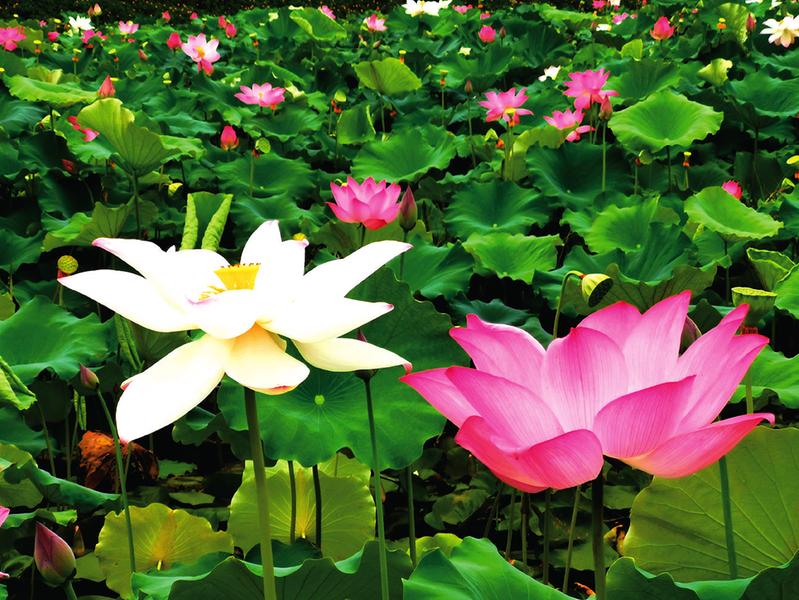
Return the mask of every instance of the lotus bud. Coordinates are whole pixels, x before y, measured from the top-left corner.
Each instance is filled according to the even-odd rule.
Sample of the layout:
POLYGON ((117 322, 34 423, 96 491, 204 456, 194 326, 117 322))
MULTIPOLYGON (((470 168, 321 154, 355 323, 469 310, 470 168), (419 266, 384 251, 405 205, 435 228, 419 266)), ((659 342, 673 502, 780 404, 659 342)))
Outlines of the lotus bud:
POLYGON ((406 51, 404 50, 400 50, 399 53, 399 61, 404 64, 405 60, 406 51))
POLYGON ((93 17, 102 15, 102 10, 99 4, 96 3, 95 5, 89 8, 87 12, 89 17, 93 17))
POLYGON ((179 32, 172 32, 168 38, 166 43, 168 47, 174 51, 175 50, 181 47, 182 43, 179 32))
POLYGON ((507 30, 506 30, 505 26, 501 26, 499 30, 499 34, 500 38, 505 38, 507 34, 507 30))
POLYGON ((686 318, 681 335, 680 346, 680 353, 684 352, 692 344, 702 335, 700 330, 694 321, 687 315, 686 318))
POLYGON ((590 308, 599 304, 613 286, 613 280, 607 275, 599 273, 582 275, 580 287, 584 299, 590 308))
POLYGON ((599 113, 599 118, 605 121, 609 120, 613 114, 613 110, 611 102, 609 96, 604 96, 600 104, 599 113))
POLYGON ((740 306, 742 304, 749 304, 749 309, 743 323, 744 327, 756 328, 759 321, 766 315, 773 310, 777 294, 773 292, 746 287, 734 287, 732 290, 732 300, 735 307, 740 306))
POLYGON ((72 255, 63 255, 58 259, 57 263, 58 277, 71 275, 78 271, 78 262, 72 255))
POLYGON ((91 390, 95 390, 99 385, 99 379, 97 375, 91 370, 83 365, 80 365, 80 379, 83 386, 91 390))
POLYGON ((104 80, 97 92, 98 97, 103 98, 107 98, 115 96, 115 88, 111 79, 107 74, 104 80))
POLYGON ((164 21, 169 22, 171 19, 171 15, 169 11, 164 11, 161 16, 164 21))
POLYGON ((42 524, 37 523, 36 528, 34 554, 34 561, 40 574, 47 584, 54 587, 60 586, 73 577, 76 570, 76 561, 73 551, 64 540, 42 524))
POLYGON ((467 79, 464 86, 464 90, 467 95, 472 95, 473 91, 473 85, 470 79, 467 79))
POLYGON ((418 209, 410 186, 408 186, 401 199, 399 211, 399 219, 400 225, 404 231, 409 232, 416 226, 418 215, 418 209))
POLYGON ((227 124, 223 129, 220 138, 220 146, 223 150, 228 151, 236 148, 240 144, 234 128, 227 124))
POLYGON ((746 30, 751 33, 755 29, 756 25, 756 20, 754 16, 750 13, 747 18, 746 25, 746 30))

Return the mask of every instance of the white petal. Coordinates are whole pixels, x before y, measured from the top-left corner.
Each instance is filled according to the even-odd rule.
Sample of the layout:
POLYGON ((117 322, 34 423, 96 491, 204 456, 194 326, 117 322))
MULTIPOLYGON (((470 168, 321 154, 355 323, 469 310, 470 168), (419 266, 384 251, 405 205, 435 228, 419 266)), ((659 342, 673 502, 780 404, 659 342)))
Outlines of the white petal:
POLYGON ((97 238, 91 244, 109 252, 132 267, 147 278, 163 269, 165 252, 154 243, 147 241, 132 239, 108 238, 97 238))
POLYGON ((296 341, 308 343, 318 342, 343 335, 385 314, 393 309, 393 305, 380 302, 367 302, 344 298, 338 298, 331 301, 321 302, 315 298, 295 303, 283 311, 273 320, 262 325, 267 329, 296 341))
POLYGON ((244 289, 242 290, 232 290, 212 295, 205 299, 195 303, 190 303, 189 313, 197 326, 214 337, 226 339, 237 337, 245 333, 254 325, 258 315, 259 309, 256 295, 253 290, 244 289))
POLYGON ((140 438, 172 423, 203 401, 224 376, 224 365, 233 343, 228 340, 220 340, 207 335, 200 339, 177 348, 147 370, 129 380, 121 397, 116 412, 118 430, 121 439, 128 441, 140 438))
POLYGON ((307 362, 319 368, 331 371, 341 372, 365 369, 375 369, 403 365, 408 372, 411 366, 405 359, 394 353, 374 345, 354 339, 344 338, 336 338, 314 343, 305 343, 295 342, 295 345, 307 362))
POLYGON ((122 316, 146 328, 161 332, 173 332, 198 328, 186 311, 187 302, 183 310, 162 296, 157 288, 145 278, 129 272, 109 270, 97 270, 80 273, 59 279, 60 283, 66 287, 90 298, 122 316))
POLYGON ((413 246, 402 242, 386 240, 369 244, 342 259, 330 261, 317 267, 305 275, 302 283, 303 293, 319 297, 344 296, 362 281, 379 268, 400 254, 413 246))
POLYGON ((261 303, 260 318, 269 319, 281 308, 297 294, 298 286, 302 280, 305 266, 305 249, 308 244, 305 240, 291 240, 277 244, 267 258, 260 265, 256 278, 254 287, 261 303))
POLYGON ((273 393, 290 390, 306 379, 309 374, 309 369, 305 364, 289 355, 284 350, 285 346, 281 347, 274 336, 260 327, 256 326, 233 341, 232 351, 228 357, 225 366, 226 373, 243 386, 266 393, 273 393))
POLYGON ((274 248, 281 243, 281 237, 277 220, 271 220, 263 223, 255 230, 246 243, 243 249, 241 257, 241 264, 263 263, 266 262, 274 248))
POLYGON ((215 271, 229 265, 228 261, 213 251, 198 249, 170 251, 165 253, 162 268, 148 278, 161 288, 164 294, 168 295, 178 301, 182 301, 186 299, 197 300, 203 293, 208 291, 211 287, 225 288, 215 271))

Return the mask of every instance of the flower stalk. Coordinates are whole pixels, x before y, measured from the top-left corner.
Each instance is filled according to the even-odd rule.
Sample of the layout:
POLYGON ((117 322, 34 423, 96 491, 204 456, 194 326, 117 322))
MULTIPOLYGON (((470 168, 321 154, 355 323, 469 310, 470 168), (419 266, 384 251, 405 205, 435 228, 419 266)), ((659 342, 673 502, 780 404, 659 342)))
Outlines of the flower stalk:
POLYGON ((595 585, 596 600, 606 600, 605 585, 606 571, 605 573, 604 554, 603 507, 604 483, 601 471, 592 484, 592 548, 594 563, 595 585))

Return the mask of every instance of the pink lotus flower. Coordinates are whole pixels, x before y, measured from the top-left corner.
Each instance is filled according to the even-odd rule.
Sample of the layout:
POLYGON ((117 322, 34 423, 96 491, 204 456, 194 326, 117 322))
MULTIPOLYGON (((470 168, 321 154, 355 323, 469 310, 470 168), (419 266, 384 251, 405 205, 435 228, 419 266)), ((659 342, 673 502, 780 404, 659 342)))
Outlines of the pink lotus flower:
POLYGON ((490 12, 482 12, 479 16, 480 19, 483 20, 490 18, 491 14, 490 12))
POLYGON ((364 23, 369 31, 375 32, 380 31, 386 31, 385 19, 379 18, 377 14, 373 13, 372 15, 364 19, 364 23))
POLYGON ((661 41, 672 37, 676 28, 670 25, 668 18, 662 15, 655 23, 652 30, 649 31, 652 38, 658 41, 661 41))
POLYGON ((468 12, 468 10, 472 9, 474 5, 468 4, 470 5, 455 5, 451 7, 457 12, 461 14, 464 14, 468 12))
POLYGON ((734 180, 729 180, 724 182, 721 187, 727 192, 738 200, 741 200, 742 196, 742 189, 739 183, 734 180))
POLYGON ((26 36, 22 27, 9 27, 5 28, 0 28, 0 44, 6 51, 14 51, 17 47, 17 42, 24 40, 26 36))
POLYGON ((573 112, 569 109, 562 111, 553 111, 552 116, 545 116, 544 121, 560 130, 574 128, 566 137, 566 141, 572 142, 579 141, 582 134, 592 131, 591 125, 580 125, 583 118, 583 113, 580 109, 573 112))
POLYGON ((98 97, 103 98, 107 98, 115 96, 115 88, 111 79, 110 76, 107 75, 97 92, 98 97))
POLYGON ((90 42, 93 37, 97 37, 101 40, 107 40, 107 36, 103 35, 100 30, 94 30, 90 29, 85 31, 82 37, 82 41, 85 46, 90 42))
POLYGON ((486 117, 486 122, 496 121, 502 119, 511 127, 519 124, 519 116, 534 114, 530 110, 519 108, 527 101, 526 88, 521 88, 517 94, 515 87, 510 90, 498 93, 494 92, 486 92, 486 100, 479 103, 480 105, 488 110, 486 117))
POLYGON ((220 138, 220 146, 223 150, 227 151, 235 148, 239 146, 239 141, 235 130, 232 126, 226 125, 223 129, 220 138))
POLYGON ((47 33, 48 40, 51 42, 55 42, 58 38, 59 36, 59 32, 57 31, 52 31, 47 33))
POLYGON ((339 186, 332 181, 330 185, 335 201, 327 203, 338 219, 344 222, 363 224, 367 229, 374 230, 379 229, 392 222, 397 218, 400 208, 398 201, 401 190, 400 186, 396 184, 387 184, 386 180, 377 183, 371 176, 360 184, 350 176, 347 182, 339 186))
POLYGON ((118 25, 120 33, 124 35, 130 35, 134 33, 139 30, 139 25, 129 20, 128 22, 119 21, 118 25))
POLYGON ((91 142, 99 136, 99 132, 88 128, 84 128, 79 124, 76 116, 71 116, 66 118, 73 128, 74 129, 80 132, 84 135, 84 142, 91 142))
POLYGON ((680 355, 680 342, 690 300, 690 291, 660 301, 643 315, 633 306, 621 302, 594 313, 564 337, 553 341, 546 350, 527 332, 511 326, 486 323, 471 314, 465 328, 454 328, 450 334, 472 358, 476 368, 452 367, 419 372, 401 378, 460 428, 455 440, 487 465, 501 480, 524 491, 535 492, 549 488, 564 489, 594 479, 601 471, 604 454, 659 477, 684 477, 706 467, 728 452, 763 419, 773 423, 773 414, 749 414, 714 422, 768 338, 756 334, 736 335, 749 307, 738 306, 680 355))
POLYGON ((228 23, 226 19, 222 14, 218 18, 218 26, 223 29, 227 26, 228 23))
POLYGON ((613 25, 614 24, 620 24, 630 16, 627 12, 621 12, 623 13, 615 14, 612 18, 613 25))
POLYGON ((593 0, 592 3, 592 7, 596 10, 600 10, 605 7, 606 3, 605 0, 593 0))
POLYGON ((618 96, 618 92, 611 90, 602 90, 610 74, 603 68, 596 71, 589 70, 582 72, 574 72, 569 75, 569 80, 565 83, 567 90, 563 93, 568 97, 574 97, 574 109, 583 110, 588 109, 593 103, 597 103, 601 104, 607 97, 614 96, 618 96))
POLYGON ((261 85, 253 84, 251 88, 247 86, 240 86, 241 93, 235 94, 235 97, 244 103, 250 105, 258 105, 262 107, 269 107, 274 111, 280 103, 284 102, 285 89, 280 87, 274 87, 269 83, 265 83, 261 85))
MULTIPOLYGON (((0 506, 0 527, 3 525, 10 513, 10 509, 5 507, 0 506)), ((9 578, 9 574, 0 571, 0 580, 9 578)))
POLYGON ((233 23, 232 22, 228 22, 225 27, 225 35, 230 39, 234 38, 235 37, 237 33, 237 29, 233 23))
POLYGON ((319 9, 324 15, 333 20, 336 20, 336 17, 332 10, 326 5, 322 5, 319 9))
POLYGON ((479 39, 484 43, 493 43, 496 38, 496 31, 492 26, 485 25, 479 30, 478 35, 479 39))
POLYGON ((166 43, 168 47, 174 51, 175 50, 182 47, 183 43, 180 36, 179 32, 172 32, 168 38, 166 43))
POLYGON ((164 11, 161 16, 162 18, 165 22, 169 22, 171 19, 171 15, 169 11, 164 11))
POLYGON ((219 60, 220 56, 217 50, 219 42, 217 39, 206 40, 205 34, 201 33, 196 36, 189 36, 187 42, 182 45, 182 51, 198 64, 198 72, 203 71, 209 75, 213 72, 213 63, 219 60))
POLYGON ((200 18, 197 12, 195 11, 190 14, 190 20, 199 20, 200 18))

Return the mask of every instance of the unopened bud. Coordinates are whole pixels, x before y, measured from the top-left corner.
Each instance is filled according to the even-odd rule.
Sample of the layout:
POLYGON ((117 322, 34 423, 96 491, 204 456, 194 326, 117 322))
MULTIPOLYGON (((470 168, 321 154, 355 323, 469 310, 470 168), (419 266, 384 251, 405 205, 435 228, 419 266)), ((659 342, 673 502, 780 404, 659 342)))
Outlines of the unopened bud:
POLYGON ((99 385, 99 380, 98 376, 94 372, 83 365, 80 365, 80 378, 82 385, 88 389, 92 390, 96 389, 99 385))
POLYGON ((702 335, 700 330, 694 321, 687 315, 686 317, 681 335, 680 346, 680 354, 686 350, 702 335))
POLYGON ((473 92, 473 87, 472 83, 470 79, 467 79, 464 86, 464 90, 467 95, 471 95, 473 92))
POLYGON ((76 569, 76 560, 73 552, 69 545, 64 540, 42 524, 37 523, 36 528, 34 554, 34 561, 41 576, 48 585, 55 587, 62 585, 74 576, 76 569))
POLYGON ((115 96, 115 88, 110 77, 107 74, 104 80, 97 92, 98 97, 103 98, 107 98, 115 96))
POLYGON ((412 230, 416 225, 418 214, 418 209, 410 185, 406 189, 401 199, 399 211, 399 222, 403 230, 407 232, 412 230))

